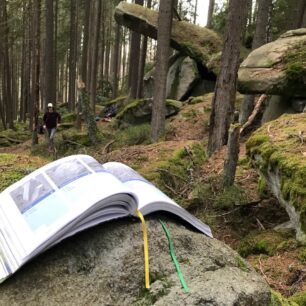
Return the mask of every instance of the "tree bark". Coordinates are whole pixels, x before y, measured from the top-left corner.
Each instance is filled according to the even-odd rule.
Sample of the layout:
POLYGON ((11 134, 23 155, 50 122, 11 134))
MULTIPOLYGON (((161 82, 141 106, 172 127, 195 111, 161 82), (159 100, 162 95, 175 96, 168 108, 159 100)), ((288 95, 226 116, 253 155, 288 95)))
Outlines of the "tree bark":
POLYGON ((114 46, 113 57, 112 82, 112 89, 113 87, 112 96, 114 98, 116 98, 118 94, 118 79, 119 61, 119 57, 120 51, 119 53, 120 43, 120 36, 121 32, 120 25, 118 24, 116 24, 115 35, 115 42, 114 46))
POLYGON ((33 42, 32 47, 33 45, 32 56, 33 60, 32 61, 32 88, 31 92, 32 101, 31 116, 33 122, 32 131, 32 145, 38 144, 38 127, 39 105, 39 94, 40 88, 39 84, 40 68, 40 19, 41 4, 40 0, 35 0, 33 4, 33 42))
MULTIPOLYGON (((138 100, 139 99, 143 97, 143 86, 144 72, 146 60, 147 50, 148 38, 147 36, 143 36, 142 42, 142 46, 141 50, 138 75, 137 94, 136 96, 138 100)), ((152 2, 153 1, 149 0, 147 2, 147 8, 151 9, 152 2)))
POLYGON ((212 103, 212 110, 210 118, 210 123, 208 147, 208 153, 210 157, 213 153, 227 143, 228 131, 233 116, 236 93, 237 72, 239 67, 239 63, 242 28, 242 23, 244 19, 245 8, 246 2, 243 0, 230 0, 229 5, 229 13, 224 38, 224 44, 221 59, 221 70, 217 80, 216 87, 212 103))
POLYGON ((209 0, 209 6, 208 11, 207 22, 206 27, 208 28, 212 28, 212 21, 214 10, 215 4, 215 0, 209 0))
POLYGON ((166 89, 167 83, 168 61, 170 54, 170 39, 172 24, 173 4, 173 0, 161 0, 160 4, 158 22, 157 50, 157 58, 156 67, 154 92, 152 109, 151 132, 151 138, 153 142, 156 142, 159 138, 165 134, 165 109, 166 89))
MULTIPOLYGON (((139 75, 138 74, 139 70, 140 54, 140 50, 141 36, 140 34, 136 32, 132 32, 131 35, 131 45, 130 49, 129 66, 129 95, 130 99, 136 99, 137 95, 137 88, 139 75)), ((143 0, 135 0, 135 4, 137 4, 143 6, 143 0)))
MULTIPOLYGON (((70 3, 70 35, 69 58, 69 87, 68 92, 69 90, 68 99, 68 106, 70 111, 74 110, 75 108, 76 92, 76 74, 77 52, 77 4, 78 0, 71 0, 70 3)), ((62 74, 61 77, 62 79, 62 74)))
POLYGON ((240 148, 239 145, 240 126, 241 125, 237 124, 236 125, 232 125, 229 131, 229 137, 227 149, 227 152, 224 163, 224 174, 223 181, 224 187, 229 187, 233 185, 234 183, 237 164, 238 161, 240 148))
POLYGON ((46 0, 45 14, 46 24, 46 32, 45 53, 46 57, 45 74, 45 96, 46 94, 45 102, 46 104, 51 103, 56 104, 56 86, 55 65, 54 32, 54 15, 53 0, 46 0))

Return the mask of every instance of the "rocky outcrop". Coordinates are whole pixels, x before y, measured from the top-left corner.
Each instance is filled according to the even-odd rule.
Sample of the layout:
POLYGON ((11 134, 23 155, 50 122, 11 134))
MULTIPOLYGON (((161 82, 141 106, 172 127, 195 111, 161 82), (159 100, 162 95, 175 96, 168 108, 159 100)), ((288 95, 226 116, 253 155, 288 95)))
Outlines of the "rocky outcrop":
MULTIPOLYGON (((119 124, 125 123, 126 124, 140 124, 152 121, 151 120, 152 111, 152 107, 153 99, 140 99, 138 100, 133 100, 128 104, 117 114, 116 118, 119 122, 119 124)), ((166 102, 166 117, 168 117, 177 114, 180 110, 182 106, 182 102, 168 99, 166 102)))
POLYGON ((289 115, 283 115, 283 116, 276 120, 265 124, 251 136, 247 143, 247 151, 254 165, 260 172, 266 180, 271 190, 288 213, 291 223, 296 232, 296 237, 301 243, 306 244, 306 149, 305 143, 306 125, 306 119, 305 114, 299 114, 289 115))
MULTIPOLYGON (((171 58, 167 78, 167 84, 166 95, 167 99, 171 99, 179 101, 183 101, 187 99, 191 94, 199 96, 207 93, 213 91, 215 82, 215 77, 211 74, 199 70, 197 63, 189 57, 182 55, 178 53, 171 58), (202 76, 201 72, 204 74, 202 76), (213 86, 210 84, 213 83, 213 86)), ((144 98, 152 98, 154 93, 154 88, 155 68, 148 72, 144 78, 144 98)))
MULTIPOLYGON (((183 21, 173 20, 171 39, 170 43, 173 48, 188 56, 213 71, 217 71, 219 61, 215 62, 215 55, 222 50, 222 40, 216 33, 209 29, 202 27, 183 21)), ((125 2, 121 2, 115 9, 115 18, 118 23, 127 27, 134 31, 155 39, 157 38, 157 34, 158 12, 141 6, 125 2)))
POLYGON ((103 224, 79 234, 59 244, 26 265, 0 286, 0 305, 136 305, 210 305, 221 306, 244 305, 260 306, 270 304, 270 291, 264 280, 235 252, 221 242, 187 228, 183 224, 175 223, 162 214, 147 220, 149 243, 150 269, 150 279, 151 287, 148 291, 144 289, 143 246, 141 226, 139 222, 131 219, 124 219, 103 224), (168 242, 158 218, 162 218, 166 223, 171 233, 177 257, 190 292, 186 294, 182 288, 174 265, 170 257, 168 242))
POLYGON ((264 45, 250 53, 240 66, 238 74, 238 89, 241 93, 250 94, 265 93, 267 94, 305 97, 306 85, 306 29, 299 29, 289 31, 282 35, 276 40, 270 43, 264 45))

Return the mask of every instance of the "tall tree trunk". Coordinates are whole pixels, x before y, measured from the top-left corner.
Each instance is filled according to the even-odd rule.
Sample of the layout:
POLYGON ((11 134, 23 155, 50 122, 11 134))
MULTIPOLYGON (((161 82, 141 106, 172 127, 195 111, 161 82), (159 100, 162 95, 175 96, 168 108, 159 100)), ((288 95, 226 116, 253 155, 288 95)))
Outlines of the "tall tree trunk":
POLYGON ((228 131, 233 116, 236 91, 237 72, 239 67, 239 63, 241 39, 244 17, 246 1, 242 0, 230 0, 229 5, 229 13, 224 38, 224 44, 221 59, 221 70, 217 80, 216 87, 212 103, 212 110, 210 118, 210 123, 208 149, 208 154, 211 155, 217 150, 227 143, 228 131))
POLYGON ((97 77, 97 66, 98 52, 99 40, 101 13, 101 0, 97 0, 94 6, 95 11, 95 15, 94 19, 95 21, 93 24, 92 46, 92 54, 91 59, 92 63, 91 67, 90 88, 90 103, 93 110, 94 112, 95 110, 96 99, 97 77))
POLYGON ((206 27, 208 28, 212 28, 212 21, 214 10, 215 4, 215 0, 209 0, 209 5, 207 18, 207 22, 206 27))
MULTIPOLYGON (((71 0, 70 3, 70 35, 69 58, 69 87, 68 92, 69 90, 68 101, 68 106, 70 110, 71 111, 75 109, 76 91, 76 74, 77 52, 77 6, 78 0, 71 0)), ((62 74, 61 77, 62 79, 62 74)))
POLYGON ((303 18, 305 13, 306 5, 306 0, 299 0, 298 7, 298 13, 296 21, 296 28, 302 28, 303 26, 303 18))
MULTIPOLYGON (((256 25, 255 32, 252 44, 252 50, 256 49, 267 42, 267 28, 268 24, 270 7, 272 4, 272 0, 258 0, 258 5, 256 25)), ((239 120, 240 124, 244 124, 248 118, 251 114, 254 107, 255 97, 254 95, 245 95, 243 103, 241 105, 239 120)))
POLYGON ((85 17, 84 24, 83 29, 84 27, 83 36, 83 40, 82 55, 81 74, 81 78, 84 83, 86 83, 87 71, 87 67, 88 47, 89 31, 90 11, 91 2, 89 1, 85 1, 85 17))
MULTIPOLYGON (((135 99, 137 96, 138 75, 139 70, 140 52, 140 48, 141 36, 139 33, 133 32, 132 31, 131 38, 130 56, 129 59, 129 93, 130 99, 135 99)), ((143 6, 143 0, 135 0, 135 4, 137 4, 143 6)))
POLYGON ((198 0, 195 0, 194 14, 193 23, 196 24, 197 18, 198 3, 198 0))
POLYGON ((112 35, 111 28, 111 23, 112 25, 111 19, 109 19, 107 27, 106 36, 105 57, 104 70, 104 79, 107 81, 109 81, 109 72, 110 62, 111 44, 110 42, 111 38, 111 33, 112 35))
POLYGON ((155 81, 153 101, 152 109, 151 132, 151 138, 153 142, 156 142, 159 138, 165 134, 165 108, 166 90, 167 82, 168 62, 170 54, 170 40, 172 24, 173 4, 173 0, 161 0, 160 4, 158 20, 157 48, 157 59, 156 66, 155 81))
POLYGON ((113 54, 113 58, 112 81, 112 89, 113 87, 112 96, 114 98, 116 98, 118 94, 118 79, 119 61, 119 57, 120 51, 119 53, 120 43, 120 35, 121 33, 119 24, 116 24, 115 37, 115 41, 113 54))
MULTIPOLYGON (((141 50, 138 75, 137 94, 136 96, 138 100, 139 99, 143 97, 143 86, 144 72, 146 59, 147 51, 148 38, 147 36, 143 36, 142 42, 142 46, 141 50)), ((153 1, 149 0, 147 2, 147 8, 151 9, 152 2, 153 1)))
POLYGON ((45 53, 46 57, 45 74, 45 104, 51 103, 56 104, 56 86, 55 65, 54 32, 54 15, 53 0, 46 0, 45 14, 46 24, 46 32, 45 53))
POLYGON ((12 95, 12 78, 10 61, 11 59, 9 49, 9 28, 7 14, 7 4, 6 0, 1 0, 2 14, 2 18, 1 18, 3 25, 4 33, 2 37, 3 41, 3 50, 4 70, 5 88, 5 95, 3 95, 5 99, 6 120, 9 128, 14 129, 13 114, 13 108, 14 110, 12 95))
POLYGON ((31 94, 32 100, 31 102, 32 106, 31 111, 32 109, 31 116, 33 124, 32 129, 32 145, 38 144, 38 133, 37 135, 38 127, 39 105, 39 91, 40 61, 40 18, 41 4, 40 0, 34 0, 33 7, 33 18, 32 22, 33 24, 32 30, 33 35, 32 37, 33 41, 32 46, 33 46, 32 55, 32 87, 31 94))

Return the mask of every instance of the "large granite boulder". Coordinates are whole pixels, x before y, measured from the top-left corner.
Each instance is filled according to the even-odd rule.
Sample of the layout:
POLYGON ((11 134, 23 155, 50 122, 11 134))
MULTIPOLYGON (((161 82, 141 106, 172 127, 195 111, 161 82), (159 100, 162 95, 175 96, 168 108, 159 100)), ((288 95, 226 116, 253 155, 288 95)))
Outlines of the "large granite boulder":
POLYGON ((296 232, 296 237, 301 243, 306 244, 306 148, 305 144, 306 124, 306 119, 305 114, 288 114, 282 116, 276 120, 265 124, 252 135, 247 143, 247 152, 251 159, 254 165, 260 172, 265 179, 268 185, 281 204, 286 210, 290 218, 291 226, 296 232))
POLYGON ((143 244, 141 226, 139 220, 125 219, 106 223, 86 231, 64 241, 38 257, 18 271, 0 286, 0 305, 29 305, 33 306, 50 305, 188 305, 226 306, 239 305, 248 305, 257 306, 268 305, 270 301, 270 290, 264 280, 235 252, 223 243, 187 228, 182 224, 174 222, 162 215, 147 220, 149 245, 150 277, 151 288, 147 291, 144 287, 144 271, 143 244), (190 292, 186 294, 182 289, 179 278, 169 252, 168 240, 157 218, 162 218, 166 223, 171 233, 176 255, 190 292))
MULTIPOLYGON (((179 51, 183 54, 188 56, 213 71, 218 70, 218 65, 219 61, 215 61, 216 54, 220 52, 222 48, 222 40, 218 34, 207 28, 202 27, 183 21, 173 20, 171 39, 171 47, 179 51)), ((157 37, 158 12, 139 5, 132 4, 125 2, 120 2, 115 11, 115 18, 118 23, 127 27, 134 31, 147 36, 156 39, 157 37)))
MULTIPOLYGON (((202 69, 199 70, 198 65, 194 60, 189 57, 182 55, 178 53, 170 59, 170 63, 168 72, 167 77, 167 84, 166 95, 167 99, 171 99, 179 101, 183 101, 187 99, 191 94, 197 90, 198 96, 206 94, 208 92, 213 91, 212 86, 205 86, 205 84, 215 83, 215 78, 211 74, 207 73, 203 75, 201 73, 202 69), (204 84, 204 86, 200 87, 199 84, 204 84)), ((146 74, 144 78, 144 98, 152 98, 154 93, 154 88, 155 68, 154 68, 146 74)))
MULTIPOLYGON (((117 114, 116 119, 118 119, 119 123, 135 124, 139 124, 146 123, 151 121, 152 110, 152 106, 153 100, 151 99, 140 99, 138 100, 134 100, 130 102, 117 114)), ((172 116, 178 113, 183 105, 180 101, 166 99, 166 117, 172 116)))
POLYGON ((250 94, 265 93, 267 94, 305 97, 306 87, 306 29, 299 29, 289 31, 282 35, 276 40, 270 43, 266 44, 251 52, 240 66, 238 74, 238 89, 241 93, 250 94))

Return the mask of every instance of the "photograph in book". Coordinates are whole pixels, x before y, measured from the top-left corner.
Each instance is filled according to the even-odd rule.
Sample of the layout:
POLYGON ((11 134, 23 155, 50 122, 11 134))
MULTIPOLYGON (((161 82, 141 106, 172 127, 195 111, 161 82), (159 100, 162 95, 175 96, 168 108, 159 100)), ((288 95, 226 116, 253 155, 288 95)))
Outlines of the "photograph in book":
POLYGON ((101 164, 89 155, 73 155, 50 163, 33 172, 4 190, 0 195, 0 283, 4 280, 29 260, 64 239, 78 232, 107 221, 128 216, 136 216, 137 209, 144 215, 158 211, 164 211, 172 213, 181 218, 207 236, 212 237, 210 228, 177 204, 133 169, 119 162, 110 162, 101 164))

